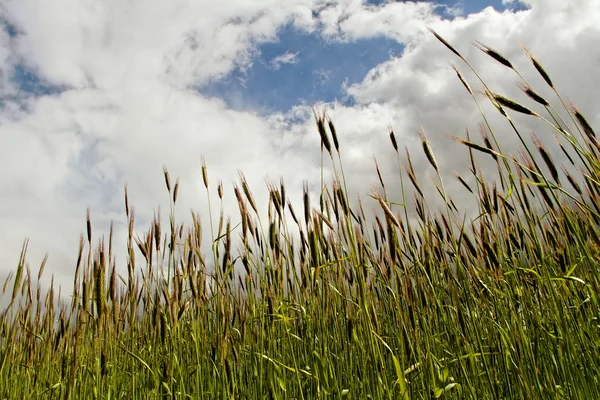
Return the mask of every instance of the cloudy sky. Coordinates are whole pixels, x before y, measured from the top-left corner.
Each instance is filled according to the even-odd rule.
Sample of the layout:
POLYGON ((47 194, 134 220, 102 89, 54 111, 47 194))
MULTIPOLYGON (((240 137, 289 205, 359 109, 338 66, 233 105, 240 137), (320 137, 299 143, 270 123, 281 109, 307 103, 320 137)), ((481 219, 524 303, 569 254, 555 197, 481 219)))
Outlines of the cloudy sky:
MULTIPOLYGON (((1 0, 0 9, 0 278, 15 268, 23 239, 30 238, 29 259, 34 271, 46 252, 50 254, 45 273, 70 289, 80 233, 85 230, 86 207, 90 206, 96 239, 108 230, 110 221, 115 220, 116 238, 125 245, 124 184, 128 184, 131 203, 135 206, 139 231, 145 231, 155 209, 160 205, 165 217, 169 211, 162 171, 164 165, 181 183, 177 212, 180 221, 188 219, 190 208, 205 214, 208 209, 199 166, 202 155, 206 160, 212 190, 221 179, 226 187, 226 208, 237 213, 232 187, 242 169, 259 202, 266 203, 265 180, 284 177, 291 200, 300 207, 303 180, 308 180, 312 190, 317 190, 320 174, 319 138, 312 119, 311 106, 326 107, 338 130, 350 190, 365 199, 377 182, 372 156, 376 156, 393 194, 397 192, 396 156, 388 142, 388 125, 393 127, 401 145, 411 149, 419 179, 426 182, 432 172, 421 153, 417 127, 425 129, 443 171, 447 172, 449 190, 461 190, 453 182, 452 170, 466 171, 465 150, 450 143, 444 134, 463 136, 466 128, 476 134, 482 117, 450 67, 454 63, 476 87, 477 83, 464 65, 426 30, 429 25, 466 56, 495 90, 530 105, 515 85, 518 77, 483 54, 472 44, 477 40, 499 51, 513 62, 541 94, 550 95, 519 47, 522 42, 541 61, 561 92, 579 106, 595 128, 600 127, 599 100, 596 87, 600 77, 600 29, 600 3, 596 0, 497 0, 418 2, 383 0, 103 0, 1 0)), ((490 107, 486 107, 509 149, 518 141, 507 125, 490 107)), ((125 271, 125 255, 117 253, 119 271, 125 271)), ((529 129, 544 137, 545 126, 525 126, 529 129)))

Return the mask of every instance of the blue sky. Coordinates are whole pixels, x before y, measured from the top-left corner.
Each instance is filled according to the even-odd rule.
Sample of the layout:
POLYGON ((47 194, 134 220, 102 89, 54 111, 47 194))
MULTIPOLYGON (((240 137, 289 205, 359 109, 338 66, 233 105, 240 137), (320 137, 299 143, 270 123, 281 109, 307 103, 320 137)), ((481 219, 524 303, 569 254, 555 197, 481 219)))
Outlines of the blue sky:
MULTIPOLYGON (((404 46, 393 39, 383 36, 348 42, 328 42, 316 34, 308 34, 289 25, 281 29, 276 42, 263 44, 258 47, 258 54, 249 69, 236 69, 223 78, 211 82, 198 89, 201 93, 223 99, 230 107, 240 110, 250 110, 263 114, 280 111, 285 112, 294 105, 303 104, 311 104, 318 101, 329 102, 337 101, 345 105, 352 105, 354 100, 343 91, 344 86, 361 82, 370 69, 392 58, 401 56, 404 46), (295 56, 290 63, 276 63, 276 58, 286 54, 295 56)), ((483 0, 471 1, 439 0, 438 14, 445 18, 454 18, 443 5, 450 7, 464 16, 478 12, 490 6, 499 11, 510 10, 522 10, 527 8, 520 4, 504 5, 501 0, 483 0)), ((379 6, 386 0, 372 0, 367 2, 379 6)))
MULTIPOLYGON (((209 81, 196 89, 202 94, 223 99, 231 109, 250 111, 265 115, 274 112, 284 112, 299 104, 312 104, 316 102, 338 102, 345 105, 354 105, 353 99, 345 93, 344 86, 361 82, 370 69, 392 58, 401 56, 404 46, 391 38, 383 36, 343 42, 325 40, 316 33, 309 34, 289 24, 278 29, 277 41, 259 45, 250 68, 235 68, 223 77, 209 81), (277 62, 277 56, 294 55, 288 62, 277 62)), ((33 67, 19 61, 14 69, 11 79, 19 89, 21 96, 40 96, 60 93, 65 87, 50 84, 42 79, 33 67)), ((472 1, 438 0, 437 13, 444 18, 455 18, 445 6, 462 16, 476 13, 489 6, 499 11, 527 9, 521 3, 503 4, 502 0, 482 0, 472 1)), ((19 37, 17 27, 2 19, 2 28, 13 38, 19 37)), ((370 5, 380 6, 390 0, 369 0, 370 5)), ((0 108, 4 97, 0 95, 0 108)))

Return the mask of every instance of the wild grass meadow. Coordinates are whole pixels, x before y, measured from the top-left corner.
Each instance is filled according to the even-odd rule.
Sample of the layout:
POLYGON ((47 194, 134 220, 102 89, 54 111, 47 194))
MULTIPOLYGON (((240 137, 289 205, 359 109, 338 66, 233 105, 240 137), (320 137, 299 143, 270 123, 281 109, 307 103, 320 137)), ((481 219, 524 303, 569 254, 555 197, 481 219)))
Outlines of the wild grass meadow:
MULTIPOLYGON (((316 130, 321 138, 322 157, 330 157, 336 169, 333 181, 323 182, 319 204, 311 204, 307 187, 302 199, 288 199, 284 182, 269 185, 268 215, 262 215, 244 176, 233 188, 240 209, 225 210, 209 203, 212 226, 201 226, 199 212, 188 227, 177 223, 173 212, 166 227, 156 218, 145 237, 134 237, 134 215, 125 189, 125 210, 129 222, 128 259, 118 270, 113 260, 113 237, 95 239, 89 214, 85 233, 81 239, 70 301, 55 302, 59 290, 52 285, 43 296, 39 284, 45 264, 33 272, 26 261, 27 241, 16 267, 2 287, 3 300, 11 303, 0 313, 0 399, 307 399, 330 398, 365 399, 600 399, 600 311, 599 304, 600 142, 584 115, 561 95, 538 60, 524 48, 532 69, 554 93, 552 100, 542 97, 500 53, 480 44, 489 61, 513 70, 530 102, 523 105, 492 91, 483 80, 468 84, 457 66, 456 73, 474 102, 489 101, 508 122, 524 147, 516 157, 503 151, 496 140, 497 131, 486 122, 482 141, 467 136, 447 138, 464 145, 469 174, 455 177, 478 207, 477 218, 463 219, 447 190, 441 168, 425 134, 421 135, 422 149, 434 172, 438 198, 426 198, 409 156, 390 129, 390 151, 398 155, 398 175, 393 183, 381 181, 381 188, 399 183, 412 198, 388 198, 384 189, 352 207, 346 186, 340 145, 333 121, 315 110, 316 130), (518 115, 539 119, 557 138, 568 163, 558 164, 540 140, 529 141, 512 117, 518 115), (494 175, 484 174, 478 161, 485 159, 497 167, 494 175), (365 211, 367 200, 379 208, 375 217, 365 211), (233 226, 227 217, 239 213, 241 226, 233 226), (442 199, 443 212, 428 205, 442 199), (211 252, 201 251, 204 243, 210 244, 211 252)), ((472 68, 466 59, 438 34, 431 31, 463 68, 472 68)), ((215 189, 222 199, 223 185, 212 186, 206 164, 202 165, 203 183, 210 197, 215 189)), ((164 170, 165 183, 174 209, 179 187, 164 170)))

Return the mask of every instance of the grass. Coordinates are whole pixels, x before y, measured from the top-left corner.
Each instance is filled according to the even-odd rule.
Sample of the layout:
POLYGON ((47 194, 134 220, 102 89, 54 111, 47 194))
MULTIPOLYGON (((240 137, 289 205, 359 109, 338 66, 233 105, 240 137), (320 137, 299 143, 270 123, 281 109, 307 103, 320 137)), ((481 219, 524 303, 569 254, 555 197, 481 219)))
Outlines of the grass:
MULTIPOLYGON (((298 209, 285 194, 285 184, 269 184, 268 216, 259 216, 259 208, 243 175, 234 189, 242 225, 234 228, 221 207, 216 230, 210 229, 211 254, 200 251, 206 237, 196 213, 190 226, 176 223, 173 211, 167 228, 156 218, 144 238, 133 237, 134 215, 125 190, 126 215, 129 222, 127 277, 119 276, 113 258, 113 236, 94 242, 88 213, 87 237, 81 237, 71 302, 57 302, 54 284, 43 297, 39 285, 45 262, 35 279, 26 261, 26 241, 15 273, 4 283, 3 292, 12 302, 0 315, 0 399, 150 399, 154 398, 271 399, 351 398, 356 399, 585 399, 600 398, 599 244, 600 200, 600 144, 590 124, 576 107, 564 101, 540 63, 526 49, 525 53, 568 115, 566 122, 548 100, 539 95, 504 56, 481 44, 479 49, 517 74, 532 104, 525 106, 492 91, 479 77, 483 90, 474 91, 456 67, 457 76, 479 106, 478 92, 506 118, 524 147, 518 156, 503 153, 484 112, 483 145, 469 138, 449 138, 466 145, 471 176, 456 176, 478 205, 478 218, 464 219, 446 190, 439 164, 425 134, 420 131, 423 151, 437 175, 434 181, 445 208, 433 213, 412 165, 409 152, 403 153, 390 129, 390 150, 396 152, 404 205, 409 191, 413 192, 414 213, 388 197, 379 171, 383 193, 371 194, 379 213, 367 217, 363 203, 351 207, 345 181, 338 137, 331 119, 314 112, 324 157, 330 157, 336 170, 332 181, 322 185, 320 204, 312 206, 307 188, 298 209), (540 140, 529 144, 510 116, 518 113, 544 121, 554 133, 569 163, 558 166, 540 140), (497 167, 497 177, 485 176, 478 162, 487 158, 497 167)), ((179 187, 165 170, 165 180, 174 211, 179 187)), ((438 34, 431 32, 470 69, 468 61, 438 34)), ((208 169, 202 164, 203 181, 210 198, 208 169)), ((224 186, 219 184, 216 191, 222 199, 224 186)))

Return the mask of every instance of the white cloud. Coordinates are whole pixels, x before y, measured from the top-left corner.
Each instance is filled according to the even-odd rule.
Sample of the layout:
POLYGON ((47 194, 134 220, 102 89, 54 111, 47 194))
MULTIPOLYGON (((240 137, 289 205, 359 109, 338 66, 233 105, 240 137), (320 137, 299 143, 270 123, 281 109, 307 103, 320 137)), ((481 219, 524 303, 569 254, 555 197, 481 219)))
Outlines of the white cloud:
POLYGON ((280 68, 281 64, 297 64, 299 60, 298 61, 298 56, 299 52, 294 53, 288 52, 285 53, 273 58, 270 63, 272 67, 272 68, 276 70, 280 68))
MULTIPOLYGON (((561 91, 579 105, 594 127, 600 123, 599 100, 591 83, 600 80, 597 20, 600 16, 600 3, 593 1, 528 0, 530 11, 498 13, 489 8, 480 13, 448 21, 435 17, 432 4, 391 2, 378 7, 361 5, 359 1, 289 0, 217 1, 74 1, 11 0, 4 3, 3 14, 24 34, 12 39, 0 31, 0 89, 12 91, 8 77, 17 59, 23 59, 53 85, 67 85, 70 89, 59 95, 27 99, 24 105, 8 102, 0 112, 0 223, 0 273, 15 267, 23 237, 30 236, 30 260, 35 267, 47 250, 51 252, 46 274, 55 273, 70 291, 79 234, 85 229, 85 208, 91 206, 96 238, 107 231, 110 219, 116 220, 117 250, 123 251, 125 230, 122 186, 126 183, 143 231, 158 203, 167 217, 168 203, 162 175, 163 164, 182 182, 177 213, 183 220, 191 207, 205 215, 207 210, 200 172, 200 155, 206 156, 213 193, 218 181, 223 180, 226 190, 225 208, 234 214, 237 208, 231 187, 239 169, 243 170, 259 203, 265 204, 267 195, 263 179, 285 177, 291 199, 298 203, 304 178, 319 184, 319 142, 308 107, 300 106, 283 115, 262 116, 228 109, 221 100, 204 98, 190 89, 225 75, 235 67, 249 67, 261 42, 276 40, 277 28, 291 22, 301 29, 318 32, 330 40, 353 40, 384 35, 406 43, 404 55, 375 67, 361 83, 347 87, 357 104, 353 107, 331 104, 329 114, 336 124, 350 190, 361 193, 364 201, 371 185, 378 184, 372 157, 376 154, 392 195, 399 196, 396 160, 387 136, 387 125, 392 124, 401 145, 408 145, 421 182, 426 181, 431 171, 421 153, 416 127, 425 127, 439 162, 453 183, 452 169, 463 170, 465 150, 443 138, 444 133, 461 136, 467 127, 477 138, 477 124, 483 120, 449 65, 454 62, 471 83, 477 83, 464 64, 424 29, 429 24, 470 60, 494 89, 529 104, 515 86, 517 76, 470 45, 476 39, 496 49, 510 59, 543 95, 551 95, 521 52, 517 42, 522 41, 544 65, 561 91)), ((492 121, 508 150, 519 144, 507 125, 487 106, 492 121)), ((536 129, 539 136, 549 135, 549 128, 531 123, 523 133, 536 129)), ((118 265, 124 267, 123 253, 119 253, 118 265)))
POLYGON ((313 74, 316 79, 318 85, 322 86, 323 85, 328 82, 331 78, 332 72, 332 70, 328 69, 318 69, 313 72, 313 74))

